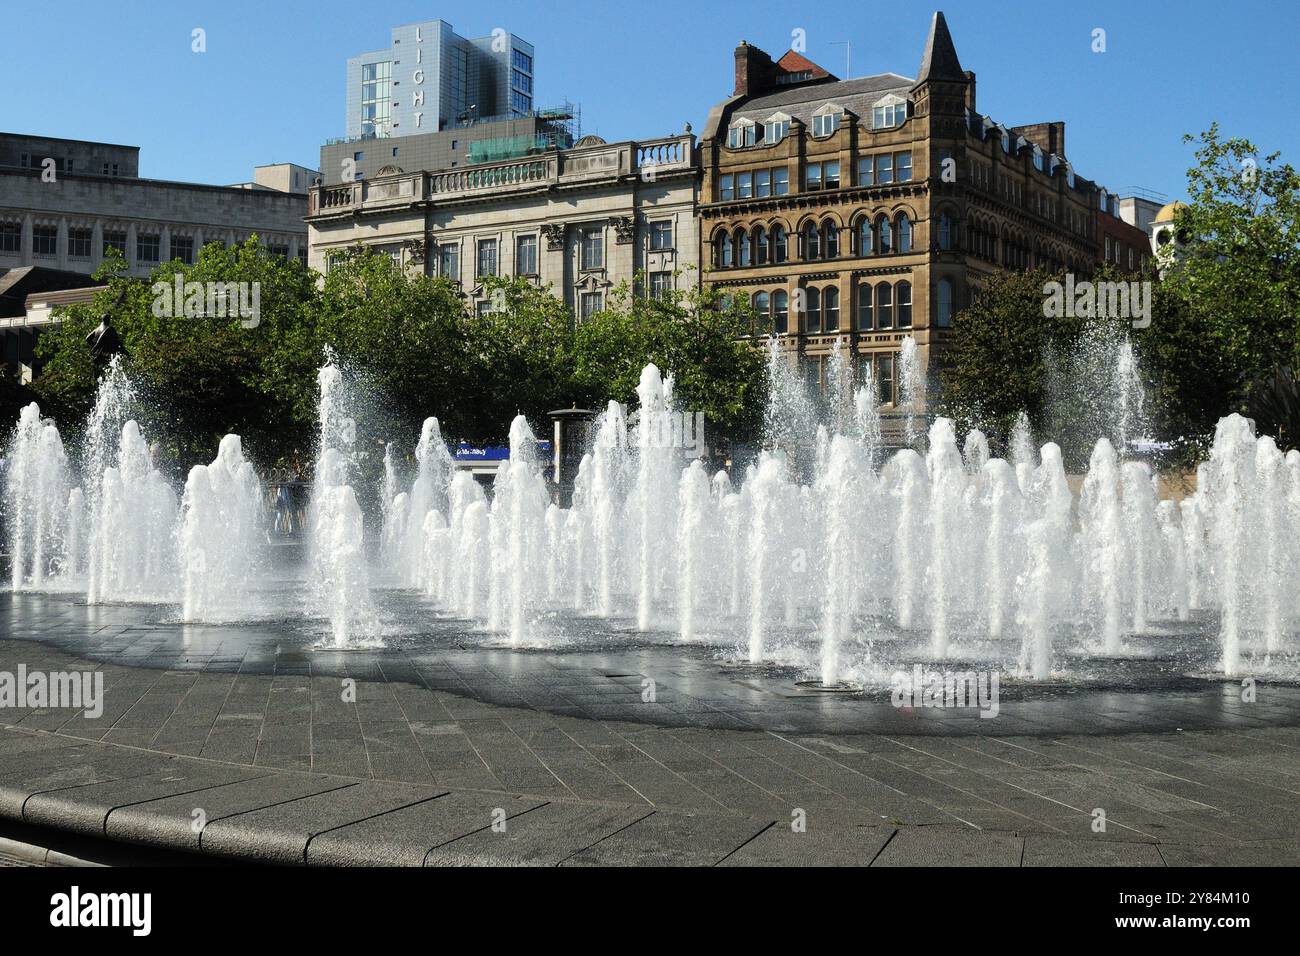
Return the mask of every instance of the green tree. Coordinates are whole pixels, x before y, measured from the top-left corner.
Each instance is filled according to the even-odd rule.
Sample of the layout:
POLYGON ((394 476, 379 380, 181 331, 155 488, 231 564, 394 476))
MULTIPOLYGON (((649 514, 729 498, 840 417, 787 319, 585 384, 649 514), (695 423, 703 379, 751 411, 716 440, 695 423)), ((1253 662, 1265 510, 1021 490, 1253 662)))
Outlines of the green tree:
POLYGON ((576 398, 590 405, 610 399, 633 405, 643 366, 652 362, 665 374, 673 373, 678 404, 684 410, 704 413, 709 444, 755 441, 759 433, 766 394, 766 358, 746 340, 755 317, 742 306, 728 305, 721 294, 712 288, 676 290, 658 299, 635 294, 626 283, 611 295, 607 308, 576 327, 574 369, 576 398))
POLYGON ((304 452, 311 433, 313 402, 309 387, 316 363, 312 327, 317 292, 311 273, 302 265, 268 253, 255 236, 229 250, 218 243, 206 244, 192 266, 176 260, 159 265, 147 282, 127 278, 121 257, 108 258, 95 277, 108 284, 92 303, 66 309, 61 324, 41 335, 37 353, 49 359, 35 385, 43 404, 70 425, 82 420, 92 404, 97 380, 84 339, 108 311, 126 349, 128 367, 145 400, 138 415, 180 468, 210 459, 222 434, 239 433, 252 452, 266 462, 304 452), (209 284, 247 283, 246 291, 256 290, 256 315, 239 316, 239 297, 208 299, 209 284))

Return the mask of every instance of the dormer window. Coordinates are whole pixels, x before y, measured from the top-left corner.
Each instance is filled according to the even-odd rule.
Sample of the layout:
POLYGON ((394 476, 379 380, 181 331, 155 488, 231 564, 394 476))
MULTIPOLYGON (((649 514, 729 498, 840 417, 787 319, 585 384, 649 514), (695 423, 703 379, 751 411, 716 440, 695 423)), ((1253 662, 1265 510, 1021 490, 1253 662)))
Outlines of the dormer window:
POLYGON ((733 148, 741 148, 755 145, 757 128, 755 122, 748 120, 740 120, 730 126, 728 137, 728 147, 733 148))
POLYGON ((1033 162, 1036 169, 1043 172, 1044 166, 1044 159, 1042 149, 1035 145, 1033 152, 1033 162))
POLYGON ((775 145, 782 141, 789 133, 790 117, 782 112, 769 117, 765 122, 763 127, 764 133, 763 141, 765 145, 775 145))
POLYGON ((827 137, 836 132, 842 122, 843 112, 841 108, 831 104, 827 104, 819 109, 813 116, 812 131, 814 137, 827 137))
POLYGON ((877 130, 894 128, 903 124, 907 117, 907 101, 901 97, 894 95, 890 95, 876 102, 873 106, 873 129, 877 130))

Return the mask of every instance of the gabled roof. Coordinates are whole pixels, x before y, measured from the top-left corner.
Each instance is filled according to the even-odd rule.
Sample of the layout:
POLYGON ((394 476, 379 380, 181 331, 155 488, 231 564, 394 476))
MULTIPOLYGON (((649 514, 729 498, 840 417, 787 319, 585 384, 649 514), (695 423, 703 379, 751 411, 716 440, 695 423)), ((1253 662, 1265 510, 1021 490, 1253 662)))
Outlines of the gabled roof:
POLYGON ((777 61, 776 66, 785 73, 794 73, 809 72, 811 75, 810 79, 826 79, 835 80, 839 79, 817 64, 809 60, 801 54, 793 50, 789 50, 777 61))
POLYGON ((891 73, 872 76, 788 87, 759 96, 745 102, 731 115, 731 121, 744 118, 761 122, 778 109, 811 126, 811 118, 818 108, 827 103, 835 103, 861 117, 869 117, 872 105, 887 93, 893 92, 905 98, 913 84, 913 80, 891 73))

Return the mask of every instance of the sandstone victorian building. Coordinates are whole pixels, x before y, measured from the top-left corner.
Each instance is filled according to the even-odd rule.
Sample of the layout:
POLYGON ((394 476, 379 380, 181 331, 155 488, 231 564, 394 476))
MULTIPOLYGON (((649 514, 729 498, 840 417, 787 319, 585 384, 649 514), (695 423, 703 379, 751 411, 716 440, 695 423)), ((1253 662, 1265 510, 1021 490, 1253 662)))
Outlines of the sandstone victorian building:
POLYGON ((1066 156, 1064 124, 1056 121, 1010 128, 977 111, 975 74, 962 68, 942 13, 935 13, 915 80, 889 73, 842 81, 792 50, 777 60, 744 41, 735 51, 735 93, 712 109, 700 141, 703 171, 700 222, 705 282, 732 296, 745 296, 761 317, 755 335, 775 333, 783 349, 804 355, 809 375, 824 383, 837 338, 846 337, 857 363, 871 362, 885 403, 897 400, 897 354, 904 336, 913 335, 925 363, 940 357, 955 312, 965 307, 983 280, 996 269, 1042 266, 1088 272, 1101 260, 1099 212, 1113 219, 1104 190, 1076 175, 1066 156))
POLYGON ((589 136, 568 149, 549 149, 501 161, 432 171, 405 172, 393 167, 368 180, 312 189, 308 219, 311 266, 325 272, 332 257, 358 244, 383 250, 407 270, 452 279, 475 311, 493 308, 483 280, 490 276, 519 276, 551 289, 581 319, 604 308, 614 288, 643 276, 645 294, 660 294, 698 282, 697 204, 699 172, 694 136, 688 131, 682 135, 647 141, 609 143, 589 136))

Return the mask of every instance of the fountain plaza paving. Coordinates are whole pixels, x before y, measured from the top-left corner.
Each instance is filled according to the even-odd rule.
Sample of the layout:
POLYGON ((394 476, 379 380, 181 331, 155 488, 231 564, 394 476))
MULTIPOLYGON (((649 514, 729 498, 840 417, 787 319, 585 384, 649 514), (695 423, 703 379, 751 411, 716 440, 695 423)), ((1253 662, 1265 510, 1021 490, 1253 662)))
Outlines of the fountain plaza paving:
POLYGON ((997 719, 984 720, 974 710, 895 708, 886 693, 821 694, 799 685, 792 668, 734 666, 715 650, 616 634, 560 647, 515 650, 466 631, 463 622, 436 622, 369 651, 313 650, 309 627, 297 620, 218 627, 172 624, 165 606, 87 605, 78 595, 0 594, 0 672, 94 669, 104 674, 104 712, 95 720, 71 709, 0 707, 0 818, 32 826, 220 859, 287 864, 725 865, 786 864, 1040 866, 1295 865, 1300 862, 1300 689, 1293 683, 1259 683, 1256 700, 1243 703, 1240 683, 1139 663, 1130 679, 1004 688, 997 719))

